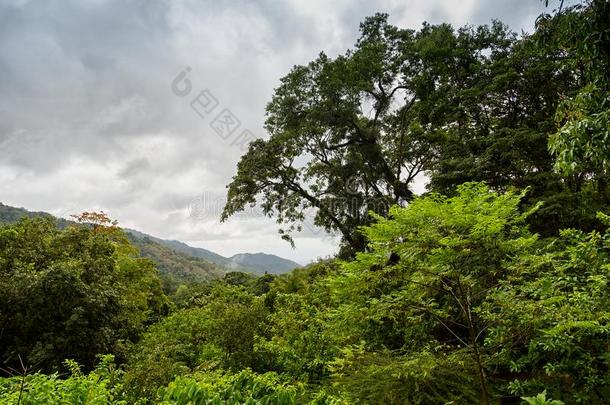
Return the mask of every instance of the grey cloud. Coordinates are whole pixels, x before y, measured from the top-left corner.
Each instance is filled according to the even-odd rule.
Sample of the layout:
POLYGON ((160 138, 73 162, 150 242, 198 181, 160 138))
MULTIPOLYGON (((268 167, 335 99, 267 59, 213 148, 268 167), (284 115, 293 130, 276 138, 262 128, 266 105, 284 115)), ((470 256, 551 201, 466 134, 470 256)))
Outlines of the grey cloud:
POLYGON ((127 163, 125 167, 117 174, 123 178, 130 178, 142 172, 142 171, 146 171, 150 170, 151 166, 149 160, 146 158, 137 158, 127 163))

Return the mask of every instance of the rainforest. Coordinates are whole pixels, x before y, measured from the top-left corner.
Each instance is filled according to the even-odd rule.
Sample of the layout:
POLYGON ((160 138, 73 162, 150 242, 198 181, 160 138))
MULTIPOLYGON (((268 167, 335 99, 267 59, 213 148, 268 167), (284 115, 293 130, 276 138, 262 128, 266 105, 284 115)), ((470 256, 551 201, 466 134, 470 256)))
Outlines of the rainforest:
POLYGON ((516 33, 498 19, 483 25, 424 24, 414 30, 391 23, 391 14, 377 13, 362 20, 353 47, 334 57, 321 52, 307 63, 294 65, 276 84, 265 113, 265 136, 250 142, 228 182, 226 203, 218 219, 226 222, 253 206, 276 222, 284 244, 294 243, 310 212, 315 226, 340 240, 337 254, 300 266, 284 262, 281 271, 264 262, 257 268, 227 259, 193 255, 123 228, 108 212, 86 211, 64 219, 0 205, 0 404, 605 404, 610 399, 610 3, 604 0, 548 2, 532 33, 516 33), (416 193, 414 185, 423 178, 426 190, 416 193))

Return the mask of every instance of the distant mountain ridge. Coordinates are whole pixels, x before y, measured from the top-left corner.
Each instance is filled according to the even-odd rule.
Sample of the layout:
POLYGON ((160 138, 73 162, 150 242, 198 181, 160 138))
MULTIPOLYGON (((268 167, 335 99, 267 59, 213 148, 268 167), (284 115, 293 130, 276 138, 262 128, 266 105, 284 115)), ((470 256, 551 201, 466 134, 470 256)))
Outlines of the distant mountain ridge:
POLYGON ((213 263, 199 258, 193 257, 160 244, 149 238, 142 238, 136 237, 127 231, 126 233, 131 243, 139 249, 142 256, 150 259, 155 263, 161 277, 164 281, 168 291, 172 291, 181 284, 193 282, 205 282, 223 277, 226 272, 224 268, 213 263))
POLYGON ((301 266, 296 262, 273 255, 260 252, 258 253, 242 253, 234 255, 229 258, 232 264, 238 267, 242 266, 247 268, 251 268, 260 273, 264 273, 266 270, 268 273, 279 274, 283 274, 301 266))
POLYGON ((193 257, 205 260, 221 266, 228 266, 230 260, 216 253, 203 248, 198 248, 192 247, 180 241, 174 240, 167 240, 155 237, 139 231, 127 228, 124 228, 124 231, 134 236, 135 238, 140 239, 147 238, 164 246, 193 257))
POLYGON ((286 273, 296 268, 302 267, 299 263, 274 255, 260 252, 258 253, 239 253, 228 258, 206 249, 202 248, 193 247, 182 242, 174 240, 166 240, 154 237, 138 231, 130 229, 125 229, 125 231, 138 238, 148 238, 155 242, 164 246, 193 257, 205 260, 220 266, 230 271, 239 271, 258 274, 281 274, 286 273))
MULTIPOLYGON (((282 274, 302 266, 296 262, 273 255, 262 253, 240 253, 228 258, 206 249, 193 247, 179 241, 161 239, 133 229, 123 228, 132 243, 139 248, 142 256, 151 259, 157 266, 161 277, 170 285, 174 285, 184 282, 200 282, 222 277, 228 271, 240 271, 260 275, 265 273, 274 274, 282 274)), ((44 212, 35 212, 22 208, 17 208, 0 203, 0 223, 10 223, 18 221, 21 217, 47 217, 54 218, 51 214, 44 212)), ((67 226, 71 221, 61 218, 57 218, 60 227, 67 226)))

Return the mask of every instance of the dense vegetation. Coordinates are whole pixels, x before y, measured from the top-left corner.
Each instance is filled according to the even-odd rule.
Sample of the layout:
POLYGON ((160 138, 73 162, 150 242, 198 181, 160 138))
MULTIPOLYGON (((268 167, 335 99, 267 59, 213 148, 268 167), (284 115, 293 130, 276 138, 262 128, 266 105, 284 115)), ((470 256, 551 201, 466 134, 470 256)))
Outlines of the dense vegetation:
POLYGON ((88 212, 77 219, 82 223, 59 227, 49 218, 28 218, 0 227, 0 353, 4 378, 0 378, 0 403, 75 403, 250 404, 453 403, 603 404, 610 398, 610 125, 610 2, 594 0, 539 17, 535 34, 518 37, 501 24, 455 30, 447 25, 425 25, 418 32, 390 26, 384 14, 365 19, 355 48, 334 59, 322 55, 308 65, 295 67, 279 85, 268 108, 269 139, 256 141, 242 159, 230 187, 225 217, 259 201, 266 213, 289 226, 281 231, 288 241, 308 210, 315 210, 318 225, 342 233, 343 247, 339 256, 278 276, 231 272, 218 279, 195 282, 164 290, 152 261, 140 257, 121 230, 103 215, 88 212), (417 197, 409 190, 416 175, 423 172, 429 176, 429 192, 417 197))

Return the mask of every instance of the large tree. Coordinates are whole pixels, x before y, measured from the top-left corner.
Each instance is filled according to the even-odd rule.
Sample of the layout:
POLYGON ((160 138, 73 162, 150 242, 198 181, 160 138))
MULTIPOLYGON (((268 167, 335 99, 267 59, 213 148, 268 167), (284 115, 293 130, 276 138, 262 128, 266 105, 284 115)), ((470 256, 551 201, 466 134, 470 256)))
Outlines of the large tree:
POLYGON ((451 127, 462 125, 462 117, 449 107, 456 101, 454 88, 472 87, 490 58, 489 53, 506 52, 515 38, 500 24, 456 31, 448 25, 433 26, 425 24, 420 31, 401 29, 389 24, 386 15, 378 14, 365 20, 360 27, 361 35, 354 48, 333 59, 323 54, 307 65, 294 67, 282 80, 267 108, 266 129, 270 135, 268 139, 254 141, 239 163, 237 172, 228 188, 228 200, 222 216, 224 220, 249 205, 261 203, 264 213, 289 226, 279 232, 291 242, 291 231, 298 230, 309 209, 315 212, 315 224, 329 231, 339 231, 346 245, 357 250, 364 247, 363 237, 357 232, 357 227, 370 222, 369 211, 385 215, 390 204, 404 205, 413 198, 412 186, 416 177, 431 165, 438 151, 435 140, 446 138, 451 127))
POLYGON ((427 172, 430 190, 447 194, 466 181, 484 181, 496 190, 531 187, 524 204, 546 203, 529 221, 535 231, 547 236, 567 227, 600 228, 594 213, 606 206, 610 198, 607 179, 610 157, 608 150, 608 53, 607 2, 590 0, 581 6, 563 9, 554 16, 540 16, 535 34, 517 36, 500 23, 454 30, 448 25, 424 25, 419 31, 403 30, 389 24, 385 15, 370 16, 361 26, 361 35, 354 48, 332 60, 323 54, 306 66, 297 66, 283 79, 266 111, 269 139, 256 141, 239 163, 238 172, 229 186, 228 201, 222 216, 226 219, 249 204, 261 203, 265 213, 290 226, 279 231, 290 241, 290 231, 297 229, 310 208, 315 212, 315 224, 341 233, 346 244, 358 251, 365 245, 356 227, 370 222, 369 211, 385 215, 390 204, 405 204, 413 197, 411 186, 418 173, 427 172), (551 153, 558 154, 557 165, 551 153))

